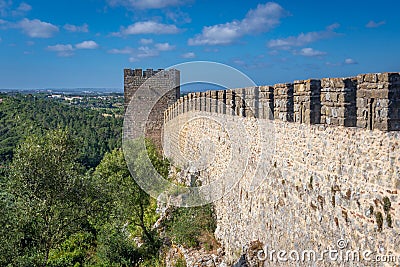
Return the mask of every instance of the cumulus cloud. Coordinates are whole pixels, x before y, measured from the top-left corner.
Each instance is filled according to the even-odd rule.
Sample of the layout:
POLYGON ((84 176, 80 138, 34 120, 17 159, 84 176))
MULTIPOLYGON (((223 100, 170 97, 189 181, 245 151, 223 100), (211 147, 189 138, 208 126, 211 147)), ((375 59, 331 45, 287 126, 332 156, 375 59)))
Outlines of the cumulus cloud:
POLYGON ((75 50, 84 49, 95 49, 99 47, 99 46, 96 42, 92 41, 85 41, 74 45, 70 44, 57 44, 53 46, 49 46, 48 45, 47 50, 55 52, 60 56, 66 57, 67 56, 71 56, 73 55, 75 50))
POLYGON ((158 9, 165 8, 171 6, 177 6, 187 4, 187 3, 191 3, 193 1, 177 0, 108 0, 109 5, 114 6, 122 6, 133 9, 158 9))
POLYGON ((315 50, 312 48, 305 48, 301 49, 298 53, 294 53, 297 54, 304 56, 311 57, 322 56, 327 54, 326 52, 322 52, 322 51, 315 50))
POLYGON ((153 39, 148 39, 142 38, 141 40, 140 38, 140 43, 144 45, 147 45, 153 43, 153 39))
POLYGON ((23 16, 33 8, 28 4, 24 2, 20 3, 17 7, 13 7, 13 1, 9 0, 0 0, 0 16, 4 16, 2 17, 9 16, 15 16, 13 17, 19 16, 23 16))
POLYGON ((108 53, 113 54, 133 54, 135 50, 134 49, 129 47, 126 47, 122 49, 112 49, 108 51, 108 53))
POLYGON ((340 62, 331 63, 333 62, 326 62, 326 65, 332 67, 342 67, 346 65, 352 65, 357 64, 359 63, 355 60, 351 58, 347 58, 344 61, 340 62))
POLYGON ((89 31, 88 26, 86 23, 80 26, 69 24, 65 24, 63 28, 67 31, 72 32, 85 32, 85 33, 89 31))
POLYGON ((341 26, 338 24, 332 24, 322 31, 302 33, 297 36, 292 36, 285 38, 272 40, 268 42, 268 48, 288 50, 293 47, 303 46, 319 40, 332 38, 338 35, 334 30, 341 26))
POLYGON ((161 52, 170 51, 175 49, 175 46, 168 43, 157 43, 152 46, 148 46, 144 45, 137 48, 126 47, 122 49, 112 49, 108 51, 108 53, 113 54, 129 54, 130 56, 129 61, 132 62, 136 62, 140 60, 140 59, 159 56, 161 52))
POLYGON ((225 45, 230 44, 242 37, 246 35, 255 34, 269 31, 280 23, 281 18, 287 15, 287 12, 278 4, 273 2, 269 2, 265 4, 259 4, 256 9, 250 10, 242 20, 236 20, 227 23, 204 27, 201 34, 196 35, 195 37, 188 40, 188 45, 225 45))
POLYGON ((170 19, 175 23, 190 23, 192 20, 189 14, 182 12, 178 10, 173 10, 175 11, 170 11, 166 12, 166 17, 170 19))
POLYGON ((30 37, 35 38, 48 38, 52 37, 55 33, 59 32, 59 28, 56 26, 50 23, 41 21, 37 19, 31 20, 30 20, 26 18, 19 22, 13 27, 18 28, 20 28, 23 32, 24 33, 30 37))
POLYGON ((91 41, 85 41, 77 44, 74 46, 78 49, 95 49, 99 47, 99 46, 95 41, 89 40, 91 41))
POLYGON ((156 45, 155 43, 155 48, 159 51, 169 51, 175 49, 175 46, 171 45, 168 43, 157 43, 156 45))
POLYGON ((184 58, 188 59, 195 58, 196 56, 194 52, 189 52, 182 54, 181 57, 184 58))
POLYGON ((376 22, 372 20, 368 22, 365 27, 370 28, 377 28, 387 23, 384 21, 376 22))
POLYGON ((175 34, 179 32, 179 30, 175 25, 169 24, 164 24, 153 21, 144 21, 140 22, 137 22, 125 28, 123 27, 122 26, 120 32, 116 33, 111 34, 117 36, 131 35, 142 34, 175 34))
POLYGON ((20 4, 16 9, 11 11, 11 15, 14 16, 23 16, 33 8, 28 4, 26 3, 20 3, 20 4))
POLYGON ((7 15, 7 11, 10 6, 11 6, 12 2, 13 1, 7 0, 9 1, 5 0, 0 0, 0 14, 1 16, 5 16, 7 15))
POLYGON ((351 58, 347 58, 346 60, 345 58, 344 64, 349 65, 358 64, 356 60, 355 62, 355 60, 351 58))
POLYGON ((27 12, 31 10, 32 8, 29 4, 25 3, 21 3, 18 7, 17 9, 18 11, 22 11, 27 12))
POLYGON ((58 55, 63 57, 72 56, 73 54, 74 49, 72 45, 70 44, 65 44, 67 45, 62 44, 58 44, 53 46, 49 46, 48 45, 47 50, 57 52, 58 55))

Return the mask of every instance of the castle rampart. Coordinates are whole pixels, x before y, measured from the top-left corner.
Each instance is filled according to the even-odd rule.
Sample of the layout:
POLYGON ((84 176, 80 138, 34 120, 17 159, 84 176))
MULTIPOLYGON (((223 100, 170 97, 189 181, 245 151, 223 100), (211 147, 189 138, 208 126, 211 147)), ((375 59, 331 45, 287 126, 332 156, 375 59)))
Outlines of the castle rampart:
MULTIPOLYGON (((195 93, 190 93, 175 103, 175 108, 182 104, 186 107, 181 109, 178 114, 195 110, 226 114, 234 114, 244 117, 267 118, 283 121, 308 124, 319 124, 361 128, 372 130, 376 129, 384 131, 400 131, 400 73, 383 73, 381 74, 364 74, 349 78, 333 78, 298 80, 293 83, 276 84, 272 86, 262 86, 195 93)), ((177 115, 169 114, 173 107, 166 111, 166 118, 172 118, 177 115)))
POLYGON ((175 145, 167 156, 174 160, 175 154, 190 159, 201 154, 202 141, 207 134, 207 143, 213 143, 216 153, 206 170, 199 171, 202 184, 219 179, 227 168, 237 168, 229 163, 232 157, 239 158, 243 155, 232 154, 232 145, 237 142, 249 150, 246 169, 236 185, 214 204, 217 220, 217 228, 215 235, 225 249, 227 260, 232 262, 238 258, 250 244, 261 244, 276 252, 280 250, 298 252, 315 251, 320 258, 324 250, 331 249, 344 253, 354 252, 361 258, 354 258, 347 261, 329 260, 327 255, 321 262, 287 261, 279 264, 276 260, 260 266, 347 266, 387 266, 373 261, 377 255, 400 255, 400 105, 400 82, 398 73, 366 74, 348 78, 326 78, 319 80, 305 80, 275 85, 192 93, 170 106, 165 113, 165 132, 175 137, 175 145), (236 129, 243 129, 243 140, 233 140, 229 134, 221 130, 221 125, 229 125, 236 129), (268 166, 268 174, 264 174, 255 191, 250 190, 260 166, 268 166), (261 132, 256 119, 272 119, 273 131, 261 132), (361 257, 364 251, 372 253, 369 261, 361 257), (199 112, 206 115, 193 120, 193 114, 199 112), (346 243, 345 248, 337 248, 340 239, 346 243), (214 123, 221 115, 225 124, 214 123), (181 133, 179 125, 186 125, 181 133), (266 148, 263 156, 260 147, 266 148), (180 105, 186 106, 185 110, 180 109, 180 105))
MULTIPOLYGON (((194 159, 204 151, 203 142, 212 143, 215 154, 207 169, 201 172, 204 184, 219 178, 226 168, 236 168, 229 163, 232 156, 239 160, 242 155, 232 154, 232 143, 248 148, 247 164, 240 181, 219 200, 214 203, 217 220, 217 228, 215 235, 225 249, 227 259, 232 262, 238 258, 251 241, 257 241, 273 250, 295 251, 299 252, 313 250, 320 254, 328 248, 337 249, 338 240, 344 240, 347 246, 341 251, 371 251, 375 255, 400 255, 400 77, 399 73, 382 73, 378 74, 364 74, 348 78, 331 78, 303 80, 274 85, 191 93, 178 99, 177 90, 166 97, 167 101, 157 108, 158 112, 165 110, 163 116, 164 122, 160 121, 160 113, 155 113, 156 126, 164 124, 164 134, 174 137, 168 156, 173 161, 175 157, 194 159), (242 130, 243 140, 231 140, 232 136, 221 130, 221 125, 206 119, 224 117, 227 125, 242 130), (253 184, 259 166, 268 166, 268 174, 264 174, 255 191, 248 190, 253 184), (261 132, 256 119, 269 119, 273 125, 273 131, 261 132), (208 114, 195 120, 190 120, 195 113, 208 114)), ((125 91, 133 90, 148 76, 138 71, 125 70, 125 91)), ((376 263, 354 260, 350 262, 340 262, 346 266, 384 266, 376 263)), ((285 262, 280 265, 275 261, 265 266, 310 266, 310 262, 285 262)), ((315 263, 316 266, 336 266, 340 263, 324 259, 323 263, 315 263)), ((153 137, 161 134, 157 127, 153 137)), ((128 98, 132 92, 125 92, 128 98)), ((160 85, 155 83, 153 89, 160 85)))

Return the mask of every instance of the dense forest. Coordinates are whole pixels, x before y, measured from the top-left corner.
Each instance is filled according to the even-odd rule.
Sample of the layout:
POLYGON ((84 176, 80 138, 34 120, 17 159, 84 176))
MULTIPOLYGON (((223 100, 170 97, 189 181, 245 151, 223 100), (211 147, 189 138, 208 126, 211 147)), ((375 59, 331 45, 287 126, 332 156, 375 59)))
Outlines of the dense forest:
MULTIPOLYGON (((48 98, 44 95, 0 95, 0 225, 0 266, 164 266, 163 252, 171 246, 171 242, 189 247, 197 247, 203 242, 201 236, 212 236, 215 226, 211 205, 198 208, 175 208, 167 220, 162 223, 162 230, 153 227, 159 216, 156 211, 157 203, 136 184, 133 176, 138 174, 128 172, 121 146, 122 118, 116 111, 106 115, 104 110, 98 108, 75 106, 48 98)), ((148 141, 147 152, 153 164, 160 174, 168 178, 169 162, 158 155, 154 146, 148 141)), ((138 158, 134 164, 140 165, 142 159, 138 158)))
POLYGON ((13 96, 0 95, 3 100, 0 106, 0 162, 8 161, 12 158, 13 150, 19 142, 28 136, 34 134, 42 135, 49 130, 60 129, 67 129, 80 143, 79 155, 78 160, 87 167, 93 167, 97 166, 105 153, 121 146, 121 136, 123 119, 122 116, 104 116, 102 110, 89 109, 65 104, 49 98, 44 94, 32 95, 17 94, 13 96))

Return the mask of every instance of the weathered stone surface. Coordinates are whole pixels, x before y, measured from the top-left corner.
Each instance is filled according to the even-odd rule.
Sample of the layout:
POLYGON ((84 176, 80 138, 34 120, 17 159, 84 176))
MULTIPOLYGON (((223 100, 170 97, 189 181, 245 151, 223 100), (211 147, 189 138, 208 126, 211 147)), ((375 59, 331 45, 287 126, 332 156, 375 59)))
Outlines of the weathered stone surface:
MULTIPOLYGON (((162 96, 160 100, 154 105, 150 114, 145 123, 146 133, 146 137, 152 140, 160 152, 162 149, 162 138, 161 140, 163 121, 171 116, 169 115, 164 115, 165 111, 179 99, 180 93, 180 74, 178 70, 173 69, 165 71, 160 69, 156 71, 148 68, 145 72, 140 69, 124 69, 124 87, 125 109, 127 108, 132 98, 138 90, 140 86, 144 85, 148 87, 149 93, 157 93, 161 87, 169 92, 162 96), (157 75, 162 72, 162 75, 157 75)), ((143 103, 145 106, 148 99, 143 99, 143 103)), ((174 114, 172 117, 176 116, 178 114, 174 114)), ((181 113, 183 113, 182 109, 181 113)))
MULTIPOLYGON (((248 165, 241 180, 221 199, 215 203, 217 222, 216 236, 225 249, 227 262, 233 264, 244 253, 243 248, 249 247, 252 241, 258 241, 272 249, 290 251, 315 250, 320 252, 328 248, 335 248, 339 239, 347 240, 347 250, 370 250, 376 253, 400 255, 400 131, 400 78, 399 73, 359 74, 356 78, 330 78, 319 80, 296 81, 292 84, 278 84, 273 87, 266 86, 219 91, 215 93, 197 93, 193 95, 196 110, 208 111, 208 116, 220 115, 231 117, 228 121, 244 128, 246 140, 234 140, 250 150, 248 165), (269 146, 265 144, 268 138, 264 139, 257 133, 257 119, 270 118, 267 111, 273 106, 274 144, 269 146), (250 190, 259 162, 274 161, 266 178, 255 192, 250 190), (216 99, 225 99, 226 111, 218 107, 212 108, 209 101, 195 101, 206 96, 216 99), (266 157, 261 157, 260 146, 273 147, 266 157), (254 116, 249 116, 249 110, 254 110, 254 116), (389 199, 391 205, 389 209, 385 205, 389 199)), ((232 155, 230 135, 220 130, 222 126, 198 119, 176 135, 180 137, 176 147, 190 159, 200 155, 198 141, 206 136, 215 143, 213 162, 201 173, 205 183, 220 177, 229 164, 232 155)), ((182 111, 176 111, 179 105, 172 105, 164 117, 167 131, 177 131, 173 128, 168 128, 169 122, 179 117, 182 121, 186 118, 182 111)), ((297 266, 293 263, 280 265, 276 262, 269 262, 264 266, 297 266)), ((248 261, 254 259, 254 255, 246 249, 248 261)), ((323 266, 337 266, 334 262, 324 262, 323 266)), ((360 265, 355 263, 348 266, 360 265)))

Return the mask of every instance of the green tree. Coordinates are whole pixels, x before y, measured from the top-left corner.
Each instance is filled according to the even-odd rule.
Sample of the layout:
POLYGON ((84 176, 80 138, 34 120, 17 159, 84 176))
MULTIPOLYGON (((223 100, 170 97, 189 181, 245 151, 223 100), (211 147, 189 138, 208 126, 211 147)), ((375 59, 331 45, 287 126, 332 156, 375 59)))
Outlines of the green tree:
MULTIPOLYGON (((125 160, 124 155, 121 149, 116 149, 110 153, 106 153, 103 159, 94 172, 94 176, 97 181, 102 181, 103 185, 111 199, 109 208, 111 221, 114 227, 128 233, 126 236, 130 236, 131 239, 138 238, 145 244, 140 249, 141 259, 156 256, 160 244, 157 233, 152 228, 158 217, 156 213, 156 201, 152 198, 138 186, 128 169, 125 160)), ((112 236, 116 236, 115 232, 112 236)))
POLYGON ((89 222, 90 215, 98 211, 97 200, 101 197, 94 193, 90 177, 84 174, 84 168, 77 162, 78 148, 77 144, 66 131, 57 130, 50 132, 43 137, 33 135, 29 137, 17 148, 11 165, 8 183, 8 191, 13 195, 16 208, 15 218, 16 216, 15 232, 21 235, 20 243, 18 249, 18 254, 13 257, 12 265, 23 266, 46 266, 50 251, 64 242, 69 236, 82 230, 90 227, 89 222))

